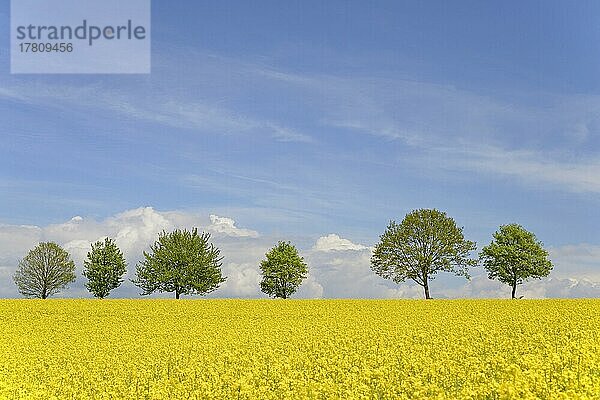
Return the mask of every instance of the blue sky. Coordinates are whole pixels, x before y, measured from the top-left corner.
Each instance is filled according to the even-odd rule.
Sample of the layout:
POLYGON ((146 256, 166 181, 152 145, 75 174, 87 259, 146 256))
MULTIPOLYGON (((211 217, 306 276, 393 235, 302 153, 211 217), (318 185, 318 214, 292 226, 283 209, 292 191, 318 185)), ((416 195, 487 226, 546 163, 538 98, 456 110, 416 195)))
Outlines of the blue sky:
MULTIPOLYGON (((485 245, 500 224, 518 222, 534 232, 562 261, 563 278, 600 280, 595 254, 600 254, 598 206, 600 202, 600 4, 594 2, 531 1, 527 2, 318 2, 314 1, 208 2, 152 1, 152 73, 148 75, 9 75, 8 38, 0 43, 0 222, 5 227, 28 225, 44 228, 79 217, 102 222, 128 210, 149 206, 156 212, 178 211, 196 215, 219 214, 268 238, 295 238, 308 249, 316 239, 332 233, 365 246, 373 245, 390 219, 401 220, 412 208, 435 207, 453 216, 469 238, 485 245), (573 249, 580 249, 589 259, 573 262, 573 249)), ((0 8, 0 34, 9 38, 8 0, 0 8)), ((16 255, 5 259, 6 269, 15 263, 16 255)))

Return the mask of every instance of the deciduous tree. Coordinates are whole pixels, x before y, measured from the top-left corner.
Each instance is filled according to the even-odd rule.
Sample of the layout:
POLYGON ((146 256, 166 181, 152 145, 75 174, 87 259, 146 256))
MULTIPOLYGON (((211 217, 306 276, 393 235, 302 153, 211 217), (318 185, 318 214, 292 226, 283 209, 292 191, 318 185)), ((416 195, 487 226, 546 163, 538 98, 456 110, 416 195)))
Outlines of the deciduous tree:
POLYGON ((266 253, 266 259, 261 262, 260 267, 263 278, 260 283, 261 290, 268 295, 273 297, 286 299, 290 297, 299 287, 307 275, 308 271, 307 265, 299 254, 296 248, 289 242, 279 241, 278 244, 266 253))
POLYGON ((407 214, 400 224, 391 221, 375 247, 371 260, 371 268, 378 275, 386 279, 390 279, 397 283, 410 279, 424 288, 425 298, 430 299, 429 281, 433 279, 438 272, 450 272, 469 278, 468 268, 477 265, 477 260, 469 259, 469 253, 477 248, 475 242, 465 240, 462 229, 456 225, 455 221, 444 213, 434 209, 419 209, 407 214))
POLYGON ((174 292, 177 299, 182 295, 196 294, 204 295, 218 288, 226 279, 221 273, 222 261, 219 249, 209 242, 210 233, 198 233, 197 228, 190 231, 177 229, 170 233, 162 232, 156 242, 151 246, 151 252, 144 252, 144 259, 136 267, 136 277, 132 282, 142 289, 142 295, 148 295, 155 292, 174 292))
POLYGON ((89 281, 84 285, 96 298, 106 298, 112 290, 118 288, 123 281, 122 277, 126 272, 127 265, 122 253, 113 240, 107 237, 104 241, 99 241, 91 245, 91 251, 87 253, 87 258, 84 262, 84 267, 83 274, 89 281))
POLYGON ((535 235, 517 224, 500 225, 499 230, 494 233, 492 242, 483 248, 480 257, 490 279, 497 279, 501 282, 511 286, 512 290, 511 298, 516 298, 516 286, 531 278, 539 279, 548 275, 553 267, 552 263, 548 258, 548 252, 543 248, 543 244, 538 240, 535 235))
POLYGON ((20 262, 17 270, 14 276, 14 281, 17 286, 20 293, 27 297, 31 297, 45 299, 57 293, 61 290, 67 288, 69 283, 75 281, 75 265, 68 252, 55 243, 49 242, 40 243, 25 256, 20 262))

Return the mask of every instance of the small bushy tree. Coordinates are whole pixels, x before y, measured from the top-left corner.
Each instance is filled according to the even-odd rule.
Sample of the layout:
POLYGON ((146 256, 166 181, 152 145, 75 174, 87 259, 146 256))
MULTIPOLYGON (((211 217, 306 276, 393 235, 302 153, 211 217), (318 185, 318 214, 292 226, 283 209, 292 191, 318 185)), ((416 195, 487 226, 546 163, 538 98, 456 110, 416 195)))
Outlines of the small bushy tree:
POLYGON ((84 267, 83 274, 89 281, 84 285, 94 296, 101 299, 107 297, 112 290, 118 288, 123 281, 122 277, 126 272, 127 265, 122 253, 113 240, 107 237, 104 241, 99 241, 91 245, 91 251, 87 253, 87 258, 84 262, 84 267))
POLYGON ((266 259, 261 262, 260 269, 263 277, 260 283, 261 290, 266 294, 273 297, 286 299, 290 297, 299 287, 307 275, 308 271, 307 265, 299 254, 296 248, 289 242, 278 241, 278 244, 266 253, 266 259))
POLYGON ((434 209, 419 209, 407 214, 400 224, 391 221, 375 247, 371 260, 371 268, 378 275, 386 279, 390 279, 397 283, 410 279, 424 288, 425 298, 430 299, 429 281, 433 279, 438 272, 450 272, 469 278, 468 268, 477 265, 477 260, 469 259, 469 253, 477 248, 475 242, 465 240, 462 229, 457 226, 454 220, 444 213, 434 209))
POLYGON ((219 249, 209 242, 210 233, 198 233, 197 228, 190 231, 177 229, 170 233, 162 232, 157 240, 151 247, 151 252, 144 252, 144 259, 136 267, 136 277, 132 282, 142 289, 142 295, 148 295, 155 292, 174 292, 177 299, 182 295, 195 294, 203 295, 216 289, 227 279, 221 275, 222 258, 219 249))
POLYGON ((75 282, 75 265, 68 252, 61 248, 58 244, 50 242, 40 243, 25 256, 20 262, 17 270, 14 276, 14 281, 17 286, 20 293, 27 297, 45 299, 60 292, 60 290, 67 288, 69 283, 75 282))
POLYGON ((516 298, 516 286, 531 278, 540 279, 548 275, 553 267, 552 263, 548 258, 548 252, 543 248, 543 244, 538 240, 535 235, 517 224, 500 225, 499 230, 494 233, 492 242, 483 248, 480 257, 490 279, 497 279, 501 282, 511 286, 512 290, 511 298, 516 298))

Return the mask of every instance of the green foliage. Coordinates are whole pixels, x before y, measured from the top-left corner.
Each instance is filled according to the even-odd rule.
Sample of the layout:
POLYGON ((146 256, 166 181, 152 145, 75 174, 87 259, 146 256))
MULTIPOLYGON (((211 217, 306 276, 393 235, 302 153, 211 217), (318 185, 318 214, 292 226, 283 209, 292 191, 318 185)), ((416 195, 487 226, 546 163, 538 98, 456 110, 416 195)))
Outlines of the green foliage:
POLYGON ((116 289, 123 281, 122 277, 126 272, 127 265, 122 253, 113 240, 107 237, 104 241, 99 241, 91 245, 91 251, 87 253, 87 258, 84 262, 84 267, 83 274, 89 281, 84 285, 96 298, 104 298, 108 296, 111 290, 116 289))
POLYGON ((457 226, 454 220, 444 213, 434 209, 419 209, 407 214, 400 224, 391 221, 383 235, 380 236, 380 241, 375 247, 371 260, 371 269, 378 275, 386 279, 390 279, 397 283, 410 279, 424 288, 426 298, 430 299, 429 288, 429 280, 432 280, 437 272, 451 272, 469 279, 468 268, 477 265, 477 260, 469 259, 469 253, 477 248, 475 242, 465 240, 462 229, 457 226))
POLYGON ((261 262, 260 267, 263 277, 260 283, 261 290, 267 295, 285 299, 290 297, 298 288, 306 277, 308 272, 308 268, 302 257, 298 253, 297 249, 289 242, 279 241, 276 246, 266 253, 266 259, 261 262))
POLYGON ((69 253, 56 244, 51 242, 40 243, 25 256, 20 262, 13 279, 20 293, 27 297, 39 298, 44 299, 57 293, 62 289, 67 288, 69 283, 75 281, 75 265, 70 256, 69 253))
POLYGON ((221 275, 222 257, 219 256, 220 250, 209 243, 210 233, 198 234, 197 228, 190 231, 186 230, 176 230, 170 233, 163 232, 159 234, 159 238, 151 247, 151 253, 144 252, 144 259, 136 267, 136 279, 132 282, 142 289, 142 295, 147 295, 156 291, 163 292, 174 292, 177 299, 182 295, 197 294, 203 295, 216 289, 227 279, 221 275))
POLYGON ((496 279, 512 287, 512 298, 515 298, 517 285, 522 283, 529 278, 535 278, 539 279, 548 275, 553 267, 548 255, 541 242, 537 240, 535 235, 517 224, 501 225, 499 230, 494 233, 492 242, 483 248, 480 257, 490 279, 496 279))

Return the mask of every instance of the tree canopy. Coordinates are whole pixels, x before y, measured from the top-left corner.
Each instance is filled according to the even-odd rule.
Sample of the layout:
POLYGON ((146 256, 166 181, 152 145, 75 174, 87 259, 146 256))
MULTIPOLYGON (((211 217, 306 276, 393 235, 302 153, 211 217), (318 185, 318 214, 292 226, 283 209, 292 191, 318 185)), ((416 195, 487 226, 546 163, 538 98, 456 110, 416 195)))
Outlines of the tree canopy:
POLYGON ((543 248, 543 244, 537 239, 535 235, 517 224, 500 225, 499 230, 494 233, 492 242, 483 248, 480 257, 490 279, 496 279, 512 287, 512 298, 516 297, 516 286, 531 278, 539 279, 548 275, 553 267, 552 263, 548 258, 548 252, 543 248))
POLYGON ((30 250, 26 256, 20 261, 18 268, 14 276, 14 281, 17 286, 20 293, 27 297, 31 297, 45 299, 60 292, 60 290, 67 288, 69 283, 75 281, 75 265, 68 252, 61 248, 58 244, 51 242, 44 242, 38 244, 34 249, 30 250))
POLYGON ((87 258, 84 262, 84 267, 83 274, 89 281, 84 285, 96 298, 106 298, 112 290, 118 288, 123 281, 122 277, 126 273, 127 265, 122 253, 113 240, 107 237, 104 241, 99 241, 91 245, 91 251, 87 253, 87 258))
POLYGON ((463 228, 458 227, 453 219, 449 217, 443 212, 433 209, 418 209, 407 214, 400 224, 391 221, 375 247, 371 260, 371 268, 378 275, 386 279, 390 279, 397 283, 410 279, 424 288, 425 298, 430 299, 429 281, 433 279, 438 272, 450 272, 469 278, 468 268, 477 265, 477 260, 469 258, 469 253, 476 249, 476 243, 464 239, 463 228))
POLYGON ((142 289, 142 295, 148 295, 155 292, 174 292, 177 299, 182 295, 196 294, 204 295, 218 288, 226 279, 221 273, 222 261, 219 249, 209 242, 210 233, 199 233, 195 228, 191 231, 177 229, 170 233, 162 232, 156 242, 150 247, 151 251, 143 253, 144 259, 136 265, 136 277, 132 282, 142 289))
POLYGON ((269 296, 284 299, 289 298, 299 287, 307 275, 308 271, 307 265, 299 254, 296 248, 289 242, 279 241, 278 244, 266 253, 266 259, 261 262, 260 269, 263 277, 260 283, 261 290, 269 296))

